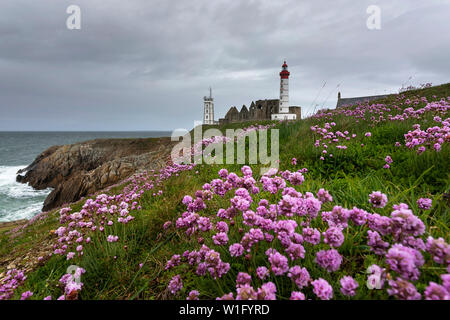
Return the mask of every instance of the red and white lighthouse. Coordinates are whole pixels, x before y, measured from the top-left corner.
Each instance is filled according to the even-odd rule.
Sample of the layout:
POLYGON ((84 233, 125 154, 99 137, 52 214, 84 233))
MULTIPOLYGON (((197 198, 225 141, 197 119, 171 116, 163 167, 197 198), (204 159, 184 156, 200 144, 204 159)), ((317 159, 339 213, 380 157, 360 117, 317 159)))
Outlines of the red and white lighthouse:
POLYGON ((282 66, 282 70, 280 73, 280 98, 279 113, 289 113, 289 78, 290 72, 288 71, 288 67, 286 62, 285 60, 282 66))
POLYGON ((290 73, 288 70, 288 66, 285 60, 284 62, 280 74, 280 96, 279 109, 279 113, 275 114, 272 114, 272 120, 296 120, 296 113, 289 113, 289 79, 290 73))

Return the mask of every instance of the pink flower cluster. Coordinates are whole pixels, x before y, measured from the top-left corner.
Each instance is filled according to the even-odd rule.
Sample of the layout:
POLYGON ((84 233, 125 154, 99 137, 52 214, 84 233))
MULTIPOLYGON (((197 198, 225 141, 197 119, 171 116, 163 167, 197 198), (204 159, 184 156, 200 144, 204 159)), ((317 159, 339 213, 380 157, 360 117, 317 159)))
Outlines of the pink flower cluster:
POLYGON ((10 299, 13 295, 16 288, 23 284, 27 277, 25 275, 23 271, 15 269, 12 269, 7 272, 5 277, 4 278, 0 280, 0 300, 6 300, 10 299))
POLYGON ((341 150, 346 150, 347 146, 339 144, 343 141, 348 141, 357 136, 356 134, 351 134, 347 131, 342 132, 340 131, 332 132, 332 127, 336 125, 334 122, 329 123, 327 122, 322 129, 319 125, 311 126, 310 130, 319 136, 315 138, 315 142, 314 147, 318 148, 320 147, 322 148, 320 160, 324 160, 326 155, 333 157, 333 153, 329 153, 328 149, 330 145, 336 145, 336 149, 341 150))
POLYGON ((417 146, 417 153, 420 154, 424 152, 428 148, 433 149, 438 152, 440 151, 443 144, 450 142, 450 117, 440 123, 441 126, 436 126, 430 127, 425 130, 421 130, 420 125, 416 123, 413 127, 414 131, 408 131, 408 133, 404 135, 405 137, 405 146, 411 149, 415 149, 417 146))
POLYGON ((170 269, 182 263, 187 263, 194 268, 197 275, 202 276, 206 275, 208 273, 215 279, 220 278, 227 273, 230 268, 229 264, 222 261, 220 253, 216 251, 211 249, 205 245, 203 245, 199 250, 185 251, 181 257, 177 255, 174 256, 167 262, 166 269, 170 269))
POLYGON ((420 209, 427 210, 431 209, 432 205, 432 200, 428 198, 420 198, 417 200, 417 204, 420 209))
MULTIPOLYGON (((450 106, 450 98, 445 99, 443 98, 439 101, 430 102, 424 97, 417 97, 413 99, 407 99, 403 96, 399 95, 393 105, 387 105, 378 103, 370 104, 368 102, 360 103, 355 106, 346 106, 334 110, 320 111, 312 117, 318 119, 333 119, 333 117, 342 115, 348 118, 354 118, 357 124, 361 120, 369 121, 373 125, 381 122, 392 121, 404 121, 408 119, 420 119, 427 114, 440 114, 444 115, 448 110, 450 106), (427 106, 418 109, 418 105, 423 103, 427 106)), ((364 135, 369 138, 372 134, 368 132, 364 135)))
MULTIPOLYGON (((113 243, 119 241, 119 237, 115 234, 107 234, 115 229, 113 224, 117 223, 125 225, 134 220, 136 218, 132 215, 132 211, 139 211, 141 208, 139 201, 145 191, 151 190, 160 186, 161 182, 180 172, 193 169, 193 165, 184 165, 170 164, 157 174, 153 171, 140 173, 134 176, 129 179, 129 184, 124 188, 123 193, 116 195, 111 195, 103 194, 97 195, 95 199, 87 199, 79 212, 71 213, 71 208, 67 207, 60 210, 60 222, 63 226, 59 227, 55 232, 58 238, 53 247, 55 254, 66 254, 68 260, 78 257, 83 256, 83 247, 91 243, 92 237, 96 236, 101 242, 103 238, 99 234, 105 234, 106 242, 113 243)), ((159 196, 163 193, 161 189, 153 196, 159 196)))
MULTIPOLYGON (((406 147, 413 149, 417 148, 417 153, 421 154, 428 148, 436 151, 440 151, 444 143, 448 143, 450 139, 450 117, 443 120, 441 116, 445 116, 450 108, 450 96, 446 99, 443 98, 439 101, 430 102, 424 97, 416 97, 412 99, 405 99, 404 95, 399 95, 394 105, 361 103, 355 106, 346 106, 334 110, 320 111, 312 118, 321 119, 333 119, 333 117, 342 115, 348 118, 353 118, 357 124, 360 120, 369 122, 369 125, 373 126, 380 122, 393 121, 404 121, 408 119, 422 119, 429 115, 434 115, 434 121, 438 124, 422 131, 419 124, 414 125, 413 130, 405 134, 405 143, 406 147), (427 105, 420 108, 418 106, 423 103, 427 105)), ((328 153, 327 149, 329 144, 338 142, 340 138, 350 140, 348 134, 337 131, 335 133, 330 130, 334 123, 327 122, 323 129, 317 125, 311 127, 311 130, 320 136, 314 145, 318 147, 322 144, 322 154, 319 160, 323 160, 328 153)), ((389 169, 392 159, 387 157, 384 168, 389 169)), ((368 138, 372 136, 372 132, 366 132, 364 136, 368 138)), ((345 149, 345 146, 337 146, 338 149, 345 149)), ((395 146, 401 146, 400 142, 396 142, 395 146)), ((361 148, 365 145, 361 143, 361 148)), ((352 135, 351 138, 357 137, 352 135)))
POLYGON ((73 273, 68 273, 62 276, 60 280, 59 279, 60 284, 64 287, 64 294, 59 297, 58 300, 77 300, 81 291, 83 287, 83 283, 80 281, 82 276, 86 271, 82 268, 77 267, 73 273))
POLYGON ((385 159, 386 164, 385 164, 383 168, 388 169, 390 168, 390 166, 393 162, 392 158, 390 156, 386 156, 385 159))
POLYGON ((386 205, 388 201, 387 196, 384 194, 378 191, 373 191, 369 196, 369 201, 373 206, 375 208, 384 208, 386 205))
MULTIPOLYGON (((236 282, 236 293, 231 292, 217 299, 275 299, 277 291, 274 280, 278 277, 288 277, 299 290, 310 290, 319 299, 331 299, 337 293, 324 278, 314 279, 306 268, 297 263, 307 255, 314 255, 316 264, 328 272, 331 278, 344 262, 344 257, 338 251, 345 241, 345 234, 351 234, 354 226, 367 231, 368 244, 372 251, 383 259, 385 267, 372 266, 368 281, 382 287, 386 279, 386 268, 391 272, 388 293, 398 298, 417 297, 413 282, 418 280, 426 260, 422 252, 427 251, 436 263, 450 263, 449 245, 442 239, 428 238, 426 245, 421 237, 425 232, 425 225, 405 203, 394 205, 390 216, 372 213, 356 207, 349 209, 334 205, 331 211, 321 211, 322 204, 333 201, 333 197, 324 188, 317 191, 317 198, 310 192, 301 193, 294 188, 297 180, 291 180, 293 172, 272 170, 257 181, 253 177, 251 169, 244 165, 241 177, 222 168, 219 172, 219 177, 195 193, 195 199, 190 196, 184 196, 183 203, 188 208, 177 221, 176 228, 188 231, 188 235, 198 234, 202 239, 206 234, 206 239, 216 250, 203 244, 199 250, 186 251, 182 256, 174 255, 167 263, 167 270, 186 263, 199 277, 208 275, 219 282, 230 270, 230 265, 222 260, 220 252, 237 259, 248 259, 264 254, 265 263, 256 267, 254 280, 248 270, 239 270, 236 282), (216 197, 229 199, 229 207, 219 209, 216 216, 206 216, 209 202, 216 197), (311 227, 311 222, 322 220, 327 227, 311 227), (238 234, 241 241, 228 244, 238 234), (271 203, 264 196, 277 200, 271 203), (261 200, 255 201, 256 195, 261 200)), ((349 275, 340 279, 340 294, 347 296, 356 296, 359 283, 349 275)), ((384 209, 387 203, 387 196, 380 192, 373 192, 369 197, 369 201, 375 209, 384 209)), ((446 285, 431 284, 424 296, 445 297, 442 290, 446 285)), ((169 283, 169 290, 178 293, 182 275, 169 283)), ((306 299, 305 292, 291 291, 290 299, 306 299)), ((446 277, 447 284, 450 280, 446 277)))
MULTIPOLYGON (((163 195, 162 182, 173 176, 178 176, 181 172, 192 170, 196 164, 184 165, 173 164, 169 159, 166 166, 158 172, 153 170, 136 174, 120 183, 127 184, 122 193, 116 195, 98 194, 93 198, 87 199, 79 212, 71 213, 71 208, 67 207, 60 210, 60 222, 62 226, 54 232, 57 237, 53 246, 53 254, 66 255, 68 260, 83 256, 84 247, 92 242, 94 237, 100 242, 105 241, 110 243, 119 242, 119 236, 109 233, 115 230, 113 226, 117 223, 125 225, 134 220, 134 211, 141 211, 140 200, 144 192, 154 190, 153 196, 159 196, 163 195)), ((229 180, 225 183, 205 185, 203 190, 197 193, 196 200, 190 201, 188 196, 184 201, 189 204, 187 213, 184 217, 183 223, 192 227, 188 232, 194 232, 197 228, 204 232, 210 230, 211 226, 208 218, 197 217, 196 212, 205 208, 203 200, 211 199, 213 193, 211 189, 218 194, 234 188, 237 184, 252 185, 256 182, 251 177, 251 170, 249 167, 245 174, 250 178, 242 180, 237 176, 229 176, 229 180)), ((1 292, 3 298, 10 297, 15 288, 26 278, 21 271, 15 277, 10 272, 2 281, 1 292)), ((214 143, 227 143, 226 137, 214 137, 210 139, 204 139, 199 143, 200 149, 194 146, 192 150, 202 153, 202 148, 214 143)), ((264 130, 275 126, 275 124, 267 125, 253 125, 245 129, 238 135, 237 139, 242 138, 256 130, 264 130)), ((217 228, 222 233, 216 236, 215 242, 223 245, 228 241, 226 224, 219 224, 217 228)), ((35 217, 23 227, 12 230, 13 234, 18 235, 20 231, 34 222, 46 218, 48 213, 46 212, 35 217)), ((227 264, 218 264, 219 275, 227 269, 227 264)), ((171 222, 167 222, 163 228, 167 229, 171 226, 171 222)), ((246 205, 238 202, 236 206, 241 208, 246 205)), ((293 179, 302 180, 298 175, 294 175, 293 179)), ((251 192, 256 193, 260 191, 255 187, 251 192)), ((118 184, 104 190, 105 192, 120 184, 118 184)), ((233 214, 231 211, 224 214, 233 214)))

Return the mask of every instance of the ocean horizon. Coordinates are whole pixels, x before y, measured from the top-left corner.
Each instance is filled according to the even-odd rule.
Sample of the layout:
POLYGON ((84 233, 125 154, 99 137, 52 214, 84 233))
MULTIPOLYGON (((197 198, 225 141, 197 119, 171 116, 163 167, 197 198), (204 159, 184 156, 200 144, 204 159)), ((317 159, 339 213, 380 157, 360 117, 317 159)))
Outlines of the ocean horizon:
POLYGON ((147 138, 167 137, 171 135, 171 131, 61 131, 33 131, 0 131, 0 222, 5 222, 23 219, 29 219, 40 213, 45 199, 52 189, 40 190, 35 190, 29 185, 16 182, 17 172, 31 164, 38 155, 50 147, 56 145, 63 145, 96 139, 147 138))

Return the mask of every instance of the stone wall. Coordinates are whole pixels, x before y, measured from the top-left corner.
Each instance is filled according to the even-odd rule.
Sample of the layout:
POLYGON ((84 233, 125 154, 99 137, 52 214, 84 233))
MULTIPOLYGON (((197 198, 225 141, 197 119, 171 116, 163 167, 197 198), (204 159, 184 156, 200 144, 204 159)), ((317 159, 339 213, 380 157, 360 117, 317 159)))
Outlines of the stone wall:
POLYGON ((289 113, 292 113, 296 114, 296 119, 301 119, 301 107, 299 106, 290 106, 289 109, 289 113))
MULTIPOLYGON (((219 124, 235 123, 240 122, 252 121, 265 120, 271 120, 271 115, 279 112, 279 99, 267 99, 263 100, 258 100, 251 103, 250 108, 247 108, 244 104, 240 111, 234 106, 228 111, 224 118, 219 119, 219 124)), ((293 106, 289 108, 290 113, 293 113, 297 114, 297 119, 301 119, 301 107, 293 106)))
POLYGON ((350 106, 363 103, 369 102, 375 100, 382 99, 391 96, 390 94, 386 95, 368 96, 363 97, 343 98, 342 99, 341 94, 339 91, 338 96, 338 98, 336 108, 338 108, 346 106, 350 106))

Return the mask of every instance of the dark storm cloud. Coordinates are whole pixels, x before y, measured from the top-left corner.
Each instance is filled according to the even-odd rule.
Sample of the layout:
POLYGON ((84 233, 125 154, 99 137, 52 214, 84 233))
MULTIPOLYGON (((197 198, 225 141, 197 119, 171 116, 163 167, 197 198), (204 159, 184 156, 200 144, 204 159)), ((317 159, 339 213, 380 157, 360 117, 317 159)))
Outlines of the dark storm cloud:
POLYGON ((212 85, 216 104, 216 118, 223 116, 231 105, 249 104, 253 99, 278 98, 278 73, 283 59, 287 59, 291 73, 290 99, 292 105, 301 105, 305 114, 318 107, 335 105, 338 89, 345 96, 380 94, 397 91, 402 84, 441 83, 450 81, 450 63, 447 55, 450 50, 450 1, 375 1, 236 1, 98 0, 40 0, 4 0, 0 5, 0 130, 169 130, 179 127, 191 128, 194 120, 202 119, 202 97, 212 85), (80 5, 82 15, 82 30, 68 30, 65 25, 67 7, 72 4, 80 5), (368 30, 366 8, 373 4, 381 6, 382 30, 368 30))

